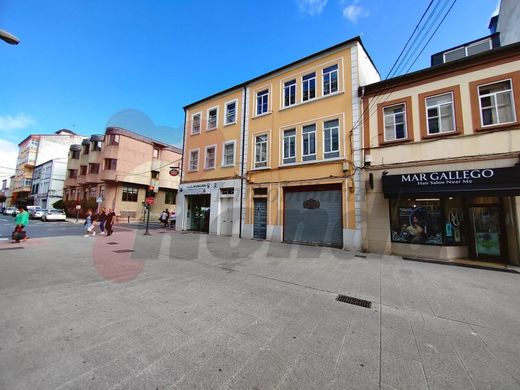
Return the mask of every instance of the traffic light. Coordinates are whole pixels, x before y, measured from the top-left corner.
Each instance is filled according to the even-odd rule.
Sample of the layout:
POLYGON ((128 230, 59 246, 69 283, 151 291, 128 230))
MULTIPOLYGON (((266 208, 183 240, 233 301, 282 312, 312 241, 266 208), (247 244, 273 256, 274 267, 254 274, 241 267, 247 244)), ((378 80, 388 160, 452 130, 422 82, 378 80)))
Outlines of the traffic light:
POLYGON ((154 186, 152 185, 150 185, 147 187, 146 194, 147 199, 149 197, 153 197, 151 198, 155 197, 154 186))

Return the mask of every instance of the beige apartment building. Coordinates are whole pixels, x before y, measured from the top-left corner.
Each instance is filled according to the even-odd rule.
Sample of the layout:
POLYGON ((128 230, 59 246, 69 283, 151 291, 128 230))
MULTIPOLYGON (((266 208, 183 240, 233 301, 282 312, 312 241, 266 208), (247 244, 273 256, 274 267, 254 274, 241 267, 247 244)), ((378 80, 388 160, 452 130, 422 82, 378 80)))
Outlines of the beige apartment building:
POLYGON ((363 216, 363 248, 368 251, 393 254, 411 257, 445 260, 460 258, 515 264, 520 264, 520 43, 500 47, 496 35, 487 37, 432 56, 433 67, 365 86, 359 90, 363 96, 364 126, 363 140, 364 144, 366 204, 363 216))
POLYGON ((70 150, 65 183, 64 198, 68 211, 73 213, 77 204, 82 205, 82 213, 87 208, 112 208, 120 218, 143 219, 145 194, 149 186, 154 186, 155 199, 150 211, 154 219, 166 208, 173 212, 176 207, 176 199, 179 181, 178 170, 182 156, 181 149, 152 139, 119 127, 108 127, 104 134, 95 134, 79 143, 71 146, 70 150))
POLYGON ((355 37, 221 92, 185 106, 186 120, 184 139, 185 158, 179 196, 179 227, 184 230, 199 230, 220 235, 236 235, 240 237, 290 242, 300 242, 357 249, 361 249, 361 172, 361 139, 359 86, 379 80, 379 75, 363 46, 359 37, 355 37))

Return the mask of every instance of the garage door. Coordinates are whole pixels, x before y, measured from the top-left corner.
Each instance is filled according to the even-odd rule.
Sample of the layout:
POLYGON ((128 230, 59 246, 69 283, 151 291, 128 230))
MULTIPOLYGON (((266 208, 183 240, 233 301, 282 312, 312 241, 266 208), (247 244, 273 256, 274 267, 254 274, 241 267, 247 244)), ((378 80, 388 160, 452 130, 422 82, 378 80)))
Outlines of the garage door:
POLYGON ((342 224, 342 193, 340 189, 295 191, 293 189, 284 192, 284 240, 288 242, 293 242, 312 243, 322 245, 342 247, 343 243, 342 224))

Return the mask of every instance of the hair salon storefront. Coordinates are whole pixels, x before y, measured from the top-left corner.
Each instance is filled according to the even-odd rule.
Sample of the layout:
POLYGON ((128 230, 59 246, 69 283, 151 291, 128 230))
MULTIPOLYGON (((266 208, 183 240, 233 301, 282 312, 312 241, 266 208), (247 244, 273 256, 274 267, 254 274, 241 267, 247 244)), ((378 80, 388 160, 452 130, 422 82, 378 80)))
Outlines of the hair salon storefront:
MULTIPOLYGON (((398 255, 442 259, 466 258, 514 264, 519 264, 519 232, 518 227, 520 203, 520 165, 507 167, 420 172, 405 172, 405 168, 390 173, 382 172, 382 192, 389 205, 389 219, 391 252, 398 255)), ((370 234, 370 226, 367 233, 370 234)))

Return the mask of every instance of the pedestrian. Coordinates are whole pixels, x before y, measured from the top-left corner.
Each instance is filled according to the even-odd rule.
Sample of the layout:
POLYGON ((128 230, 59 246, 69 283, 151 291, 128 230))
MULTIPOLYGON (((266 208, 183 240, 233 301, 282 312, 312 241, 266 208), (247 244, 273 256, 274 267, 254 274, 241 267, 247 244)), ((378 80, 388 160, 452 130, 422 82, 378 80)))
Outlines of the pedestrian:
POLYGON ((165 210, 161 213, 160 220, 164 227, 168 227, 169 212, 167 208, 166 210, 165 210))
POLYGON ((84 237, 89 237, 91 234, 93 238, 96 234, 95 230, 95 226, 93 214, 91 208, 87 210, 86 218, 84 224, 86 231, 84 237))
POLYGON ((24 229, 28 224, 29 220, 29 214, 25 208, 21 204, 18 208, 19 212, 15 218, 15 228, 13 234, 13 240, 19 243, 21 238, 25 242, 28 238, 27 234, 23 235, 24 229))
POLYGON ((113 231, 112 227, 115 221, 115 214, 113 210, 111 209, 109 209, 107 216, 106 214, 105 228, 107 233, 105 234, 108 236, 112 235, 113 231))
POLYGON ((105 228, 106 219, 107 219, 106 209, 104 207, 101 209, 101 213, 98 214, 97 219, 99 222, 100 235, 106 235, 105 228))
POLYGON ((171 228, 175 230, 176 224, 176 212, 174 211, 172 211, 169 218, 170 224, 170 228, 171 228))

